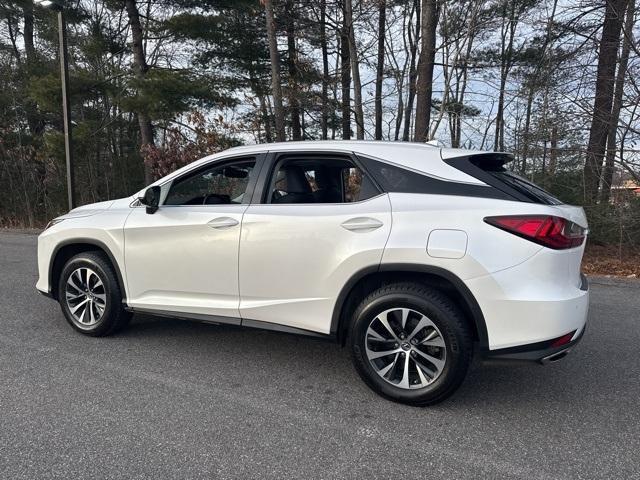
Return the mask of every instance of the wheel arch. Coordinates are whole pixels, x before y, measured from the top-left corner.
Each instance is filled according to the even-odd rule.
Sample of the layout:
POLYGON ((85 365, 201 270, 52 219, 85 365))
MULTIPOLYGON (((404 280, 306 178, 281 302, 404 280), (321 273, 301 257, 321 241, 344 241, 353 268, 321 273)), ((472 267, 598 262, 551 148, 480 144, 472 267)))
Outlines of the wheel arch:
POLYGON ((126 285, 123 279, 120 267, 109 247, 101 241, 93 238, 76 238, 65 240, 59 243, 54 249, 49 267, 49 283, 53 298, 57 298, 58 280, 67 261, 74 256, 80 253, 92 251, 96 251, 104 253, 108 258, 116 274, 120 289, 123 294, 123 303, 126 303, 126 285))
POLYGON ((368 267, 358 271, 346 282, 337 298, 332 315, 331 326, 331 332, 342 345, 346 340, 346 334, 350 319, 350 315, 355 309, 360 299, 382 285, 398 281, 414 281, 434 287, 450 297, 462 310, 473 332, 474 339, 478 341, 482 352, 488 350, 488 337, 485 319, 480 306, 471 292, 461 279, 451 272, 443 268, 428 265, 395 263, 368 267))

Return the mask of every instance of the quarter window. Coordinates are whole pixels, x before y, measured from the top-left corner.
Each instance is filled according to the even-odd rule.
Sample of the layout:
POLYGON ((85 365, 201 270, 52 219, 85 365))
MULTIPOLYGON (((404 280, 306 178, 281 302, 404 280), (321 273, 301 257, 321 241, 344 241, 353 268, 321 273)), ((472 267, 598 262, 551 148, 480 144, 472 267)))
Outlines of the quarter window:
POLYGON ((214 166, 203 169, 174 181, 165 200, 164 205, 202 205, 225 204, 242 204, 255 163, 255 160, 243 160, 214 166))

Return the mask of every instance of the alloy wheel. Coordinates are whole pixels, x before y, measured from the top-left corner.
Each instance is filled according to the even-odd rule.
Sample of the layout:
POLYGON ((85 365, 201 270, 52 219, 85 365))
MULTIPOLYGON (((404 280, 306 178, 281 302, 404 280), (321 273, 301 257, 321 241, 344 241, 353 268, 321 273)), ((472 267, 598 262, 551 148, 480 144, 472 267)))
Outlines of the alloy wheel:
POLYGON ((66 283, 65 295, 67 306, 76 324, 81 328, 85 328, 90 327, 98 323, 102 318, 104 314, 106 306, 106 291, 103 281, 95 271, 87 267, 81 267, 74 270, 69 276, 66 283))
POLYGON ((425 387, 431 384, 442 374, 446 361, 447 351, 443 336, 437 326, 425 315, 415 310, 408 308, 393 308, 384 311, 377 315, 370 323, 366 331, 365 346, 367 358, 377 374, 387 382, 397 387, 405 389, 417 389, 425 387))

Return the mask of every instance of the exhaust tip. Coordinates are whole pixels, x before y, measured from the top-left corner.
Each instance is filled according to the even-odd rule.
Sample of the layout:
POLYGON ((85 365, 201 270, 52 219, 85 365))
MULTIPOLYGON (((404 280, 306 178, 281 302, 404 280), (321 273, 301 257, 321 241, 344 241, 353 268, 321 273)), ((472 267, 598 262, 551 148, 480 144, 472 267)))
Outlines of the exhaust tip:
POLYGON ((554 363, 562 359, 569 353, 569 349, 562 351, 543 358, 540 362, 544 365, 550 363, 554 363))

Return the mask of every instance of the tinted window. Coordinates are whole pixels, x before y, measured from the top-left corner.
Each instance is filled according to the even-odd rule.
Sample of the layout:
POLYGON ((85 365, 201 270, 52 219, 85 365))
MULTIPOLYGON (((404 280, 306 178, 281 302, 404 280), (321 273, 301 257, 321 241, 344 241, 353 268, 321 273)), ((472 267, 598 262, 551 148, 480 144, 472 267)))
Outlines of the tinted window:
POLYGON ((363 159, 366 167, 379 185, 387 192, 420 193, 431 193, 429 189, 429 177, 389 164, 369 159, 363 159))
POLYGON ((533 200, 544 204, 557 205, 562 203, 562 202, 535 184, 521 177, 516 174, 505 169, 501 171, 487 171, 493 176, 502 182, 517 190, 533 200))
POLYGON ((382 189, 387 192, 431 194, 465 196, 487 198, 509 198, 506 194, 492 187, 483 185, 474 185, 435 178, 384 162, 365 157, 358 157, 367 170, 382 189))
POLYGON ((243 198, 249 182, 249 178, 255 165, 255 160, 242 160, 199 170, 191 174, 174 181, 164 203, 166 205, 200 205, 223 204, 239 204, 243 202, 243 198))
POLYGON ((277 166, 269 198, 269 202, 286 204, 295 203, 305 204, 312 203, 345 203, 361 201, 373 197, 379 193, 372 181, 356 166, 350 161, 345 159, 325 158, 297 158, 293 157, 282 160, 277 166))
POLYGON ((458 157, 447 159, 445 163, 482 181, 505 193, 513 200, 535 203, 554 205, 563 203, 540 187, 508 170, 505 166, 514 159, 510 155, 498 153, 475 154, 469 157, 458 157))

